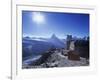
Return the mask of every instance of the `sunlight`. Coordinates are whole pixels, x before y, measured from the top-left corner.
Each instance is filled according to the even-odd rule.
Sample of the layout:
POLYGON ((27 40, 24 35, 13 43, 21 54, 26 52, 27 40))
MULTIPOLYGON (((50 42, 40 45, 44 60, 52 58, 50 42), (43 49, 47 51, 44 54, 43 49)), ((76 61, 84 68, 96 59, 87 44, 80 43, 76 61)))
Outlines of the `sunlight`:
POLYGON ((43 24, 45 21, 44 15, 42 13, 38 12, 33 12, 32 15, 32 20, 38 24, 43 24))

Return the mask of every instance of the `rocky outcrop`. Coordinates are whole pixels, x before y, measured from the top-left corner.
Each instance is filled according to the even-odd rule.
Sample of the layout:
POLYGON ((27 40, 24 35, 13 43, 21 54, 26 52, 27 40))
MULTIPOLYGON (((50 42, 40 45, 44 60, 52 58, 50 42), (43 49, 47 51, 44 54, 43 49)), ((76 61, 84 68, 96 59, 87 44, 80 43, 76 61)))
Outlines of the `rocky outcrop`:
POLYGON ((80 57, 79 59, 79 56, 71 54, 74 52, 71 53, 69 57, 64 55, 60 52, 55 50, 55 51, 44 53, 39 59, 28 65, 24 65, 23 68, 23 69, 28 68, 26 69, 31 68, 45 68, 60 67, 65 67, 80 66, 85 66, 89 65, 89 61, 84 58, 80 57), (71 59, 70 57, 71 55, 71 59))
POLYGON ((74 61, 78 60, 79 62, 80 58, 79 54, 75 51, 69 51, 68 54, 68 59, 71 60, 76 60, 74 61))

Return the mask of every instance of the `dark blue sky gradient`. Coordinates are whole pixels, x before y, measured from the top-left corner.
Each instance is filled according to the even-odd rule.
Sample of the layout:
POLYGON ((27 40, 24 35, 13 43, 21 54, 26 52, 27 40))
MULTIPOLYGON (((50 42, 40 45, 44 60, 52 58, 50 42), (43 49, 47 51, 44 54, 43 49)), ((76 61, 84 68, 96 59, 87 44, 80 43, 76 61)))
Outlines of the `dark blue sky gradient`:
POLYGON ((56 12, 40 12, 45 18, 45 23, 43 24, 35 24, 37 23, 32 20, 32 15, 33 11, 22 11, 22 24, 23 32, 23 36, 27 35, 28 36, 39 37, 43 37, 48 38, 52 36, 52 34, 54 34, 60 38, 65 38, 66 36, 66 35, 70 34, 74 36, 80 37, 89 36, 89 14, 75 13, 62 13, 58 12, 60 13, 56 12))

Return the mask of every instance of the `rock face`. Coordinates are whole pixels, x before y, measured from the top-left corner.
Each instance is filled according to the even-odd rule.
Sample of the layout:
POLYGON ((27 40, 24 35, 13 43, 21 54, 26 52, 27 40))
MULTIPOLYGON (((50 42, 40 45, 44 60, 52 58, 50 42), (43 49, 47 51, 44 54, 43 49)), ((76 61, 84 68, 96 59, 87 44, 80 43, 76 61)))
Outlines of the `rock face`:
POLYGON ((71 54, 70 53, 71 57, 65 56, 60 52, 55 50, 56 51, 50 52, 52 53, 49 52, 45 53, 37 60, 28 65, 23 65, 23 69, 30 68, 45 68, 60 67, 65 67, 80 66, 88 66, 89 65, 89 61, 84 58, 80 57, 79 59, 79 56, 75 55, 72 54, 73 52, 71 54))
POLYGON ((82 57, 89 59, 89 40, 77 40, 75 43, 75 51, 82 57))
POLYGON ((67 47, 66 48, 68 51, 70 48, 70 44, 72 40, 72 35, 67 35, 67 39, 66 44, 67 47))
MULTIPOLYGON (((67 48, 66 49, 71 51, 74 51, 73 53, 77 54, 77 55, 79 55, 80 57, 83 57, 89 59, 89 39, 73 39, 71 35, 67 35, 67 48)), ((72 52, 71 53, 72 53, 72 52)))
POLYGON ((74 45, 75 41, 71 41, 70 43, 69 50, 73 51, 74 49, 75 51, 75 43, 74 45))
POLYGON ((71 60, 80 60, 80 57, 78 53, 74 51, 69 51, 68 54, 68 59, 71 60))

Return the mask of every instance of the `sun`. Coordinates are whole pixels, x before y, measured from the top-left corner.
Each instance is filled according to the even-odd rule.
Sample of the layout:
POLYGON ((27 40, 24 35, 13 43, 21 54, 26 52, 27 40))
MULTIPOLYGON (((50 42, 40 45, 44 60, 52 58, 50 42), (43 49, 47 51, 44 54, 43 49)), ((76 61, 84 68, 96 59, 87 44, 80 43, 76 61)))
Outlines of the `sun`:
POLYGON ((38 24, 44 24, 45 20, 45 19, 44 15, 40 12, 33 12, 32 14, 32 18, 33 22, 34 22, 38 24))

